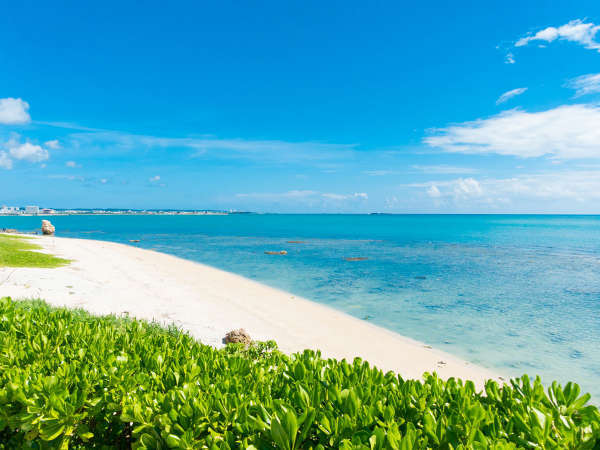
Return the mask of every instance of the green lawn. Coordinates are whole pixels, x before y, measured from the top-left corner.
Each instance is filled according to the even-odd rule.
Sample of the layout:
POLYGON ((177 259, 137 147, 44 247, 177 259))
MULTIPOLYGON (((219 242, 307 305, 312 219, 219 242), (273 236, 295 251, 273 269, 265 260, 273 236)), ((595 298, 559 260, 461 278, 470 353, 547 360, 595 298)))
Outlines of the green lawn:
POLYGON ((4 234, 0 234, 0 267, 26 267, 51 268, 63 266, 71 261, 46 254, 31 250, 41 249, 41 247, 32 243, 29 238, 4 234))

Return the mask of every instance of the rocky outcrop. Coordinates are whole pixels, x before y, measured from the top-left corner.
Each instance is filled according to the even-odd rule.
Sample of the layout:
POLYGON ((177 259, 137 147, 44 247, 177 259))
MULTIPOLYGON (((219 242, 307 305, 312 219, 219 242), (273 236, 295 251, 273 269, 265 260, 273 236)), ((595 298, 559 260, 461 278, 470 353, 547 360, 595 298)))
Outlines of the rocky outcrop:
POLYGON ((55 232, 55 227, 53 226, 49 220, 42 220, 42 233, 45 235, 53 235, 55 232))
POLYGON ((243 329, 239 329, 237 330, 233 330, 227 333, 222 341, 226 344, 233 343, 242 343, 248 347, 252 342, 252 340, 247 332, 243 329))
POLYGON ((347 258, 343 258, 347 261, 364 261, 368 259, 367 257, 345 257, 347 258))

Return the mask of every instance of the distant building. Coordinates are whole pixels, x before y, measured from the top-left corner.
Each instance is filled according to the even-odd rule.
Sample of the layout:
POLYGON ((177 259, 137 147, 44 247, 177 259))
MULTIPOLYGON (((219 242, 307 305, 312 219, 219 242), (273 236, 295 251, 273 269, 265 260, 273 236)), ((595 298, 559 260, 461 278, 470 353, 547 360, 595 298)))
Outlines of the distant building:
POLYGON ((25 209, 25 214, 28 214, 35 215, 39 214, 39 207, 37 206, 26 206, 25 209))
POLYGON ((10 206, 8 207, 3 205, 0 209, 0 214, 5 215, 15 215, 20 213, 20 208, 18 207, 10 206))
POLYGON ((43 208, 40 210, 40 214, 55 214, 55 210, 53 209, 47 208, 43 208))

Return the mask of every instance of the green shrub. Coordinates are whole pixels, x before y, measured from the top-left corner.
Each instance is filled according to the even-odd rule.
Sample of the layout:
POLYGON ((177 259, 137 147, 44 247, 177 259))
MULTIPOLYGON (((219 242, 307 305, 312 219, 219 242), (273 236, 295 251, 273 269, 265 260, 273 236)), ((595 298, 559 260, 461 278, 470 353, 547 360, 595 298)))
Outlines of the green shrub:
POLYGON ((569 383, 563 388, 555 384, 545 393, 539 378, 531 382, 526 376, 512 381, 510 386, 499 387, 494 381, 488 382, 484 394, 477 392, 472 382, 452 379, 445 382, 433 375, 424 374, 424 381, 405 380, 392 372, 385 374, 357 358, 353 363, 321 358, 318 352, 308 351, 290 356, 277 352, 273 343, 258 344, 248 349, 234 345, 220 351, 199 343, 186 333, 141 321, 111 317, 95 317, 81 311, 51 308, 42 302, 15 302, 6 298, 0 300, 0 441, 5 448, 198 448, 315 449, 320 448, 369 449, 474 448, 478 449, 549 448, 600 448, 600 414, 595 406, 586 405, 590 396, 579 396, 579 386, 569 383))

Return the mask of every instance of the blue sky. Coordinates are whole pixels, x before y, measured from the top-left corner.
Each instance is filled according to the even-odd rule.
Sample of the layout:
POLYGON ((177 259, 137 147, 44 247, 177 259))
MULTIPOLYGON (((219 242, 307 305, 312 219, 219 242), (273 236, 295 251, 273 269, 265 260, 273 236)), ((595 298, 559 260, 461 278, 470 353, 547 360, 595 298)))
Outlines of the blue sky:
POLYGON ((121 2, 12 2, 1 7, 0 27, 0 204, 78 207, 230 209, 276 212, 537 212, 600 213, 600 3, 584 0, 570 6, 565 2, 421 2, 234 2, 121 2))

